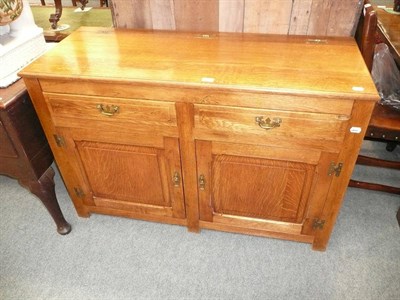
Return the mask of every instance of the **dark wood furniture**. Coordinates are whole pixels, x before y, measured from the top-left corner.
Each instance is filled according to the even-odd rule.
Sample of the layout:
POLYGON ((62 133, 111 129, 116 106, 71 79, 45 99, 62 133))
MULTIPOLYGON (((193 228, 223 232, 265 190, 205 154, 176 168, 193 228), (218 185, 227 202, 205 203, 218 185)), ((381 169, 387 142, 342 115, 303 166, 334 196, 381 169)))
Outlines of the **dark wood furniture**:
MULTIPOLYGON (((386 149, 389 151, 393 151, 400 141, 400 111, 395 110, 389 106, 377 104, 373 112, 366 134, 365 139, 387 143, 386 149)), ((358 155, 357 164, 378 167, 395 169, 400 170, 400 161, 391 161, 360 155, 358 155)), ((386 185, 370 182, 364 182, 355 180, 351 180, 349 186, 354 187, 391 193, 400 195, 400 187, 386 185)))
MULTIPOLYGON (((89 1, 87 0, 72 0, 72 4, 73 6, 77 6, 77 2, 80 2, 81 4, 81 8, 84 9, 86 5, 87 5, 89 1)), ((104 6, 108 7, 108 0, 99 0, 100 7, 104 7, 104 6)))
MULTIPOLYGON (((80 2, 81 4, 81 8, 83 11, 86 6, 88 2, 88 0, 72 0, 72 4, 73 6, 77 6, 77 2, 80 2)), ((100 0, 100 4, 102 4, 102 1, 100 0)))
MULTIPOLYGON (((62 0, 54 0, 55 9, 55 13, 54 14, 50 14, 49 22, 51 23, 51 27, 56 30, 58 22, 59 21, 62 15, 63 7, 62 0)), ((83 11, 88 3, 88 0, 72 0, 72 4, 73 6, 77 6, 77 2, 81 2, 81 8, 83 11)), ((108 7, 108 0, 100 0, 100 7, 104 7, 104 6, 108 7)), ((45 0, 41 0, 41 5, 46 5, 45 0)))
POLYGON ((0 90, 0 174, 9 176, 18 180, 19 184, 29 190, 39 198, 46 207, 56 224, 58 233, 63 234, 68 234, 71 230, 70 224, 65 220, 58 204, 55 192, 55 185, 53 179, 54 175, 54 171, 51 166, 53 161, 53 157, 42 129, 22 79, 7 88, 0 90))
POLYGON ((62 1, 60 0, 54 0, 55 8, 55 13, 50 15, 49 22, 51 23, 51 27, 54 29, 58 28, 57 27, 57 24, 60 19, 62 15, 62 1))
POLYGON ((392 55, 398 66, 400 67, 400 15, 391 14, 382 9, 378 9, 376 5, 373 6, 376 11, 378 19, 378 28, 377 26, 379 36, 382 38, 383 42, 388 45, 392 55))
POLYGON ((323 40, 302 36, 215 33, 203 34, 187 32, 153 31, 82 27, 22 71, 23 76, 78 214, 86 218, 93 212, 182 225, 193 231, 205 228, 251 234, 311 243, 314 250, 325 250, 334 225, 375 103, 379 98, 354 39, 349 37, 328 37, 323 40))
POLYGON ((358 24, 357 29, 355 36, 356 40, 361 52, 365 62, 370 72, 371 72, 372 68, 374 53, 376 42, 376 34, 378 21, 376 12, 374 8, 369 1, 364 1, 365 5, 358 24))
MULTIPOLYGON (((62 0, 54 0, 55 8, 55 13, 50 15, 49 22, 51 23, 51 27, 54 29, 58 28, 57 27, 57 24, 60 19, 62 15, 63 6, 62 4, 62 0)), ((88 2, 88 0, 73 0, 72 2, 73 6, 76 6, 78 4, 75 2, 79 1, 81 4, 81 8, 83 11, 85 7, 88 2)))
POLYGON ((91 26, 106 27, 112 27, 112 18, 110 8, 104 8, 94 7, 91 10, 84 13, 75 13, 76 7, 63 7, 62 16, 62 22, 58 24, 66 24, 70 26, 64 30, 52 30, 48 21, 48 16, 54 12, 54 7, 46 6, 32 6, 31 9, 37 26, 43 28, 43 34, 46 42, 59 42, 84 24, 91 24, 91 26))
MULTIPOLYGON (((393 151, 397 147, 400 141, 400 111, 396 110, 389 106, 384 106, 377 103, 372 114, 365 138, 369 140, 387 143, 386 150, 393 151)), ((370 71, 372 70, 374 50, 376 42, 376 36, 378 27, 382 30, 382 23, 379 19, 381 13, 377 14, 375 9, 368 0, 365 3, 365 8, 364 13, 361 17, 356 35, 356 39, 367 66, 370 71)), ((371 190, 386 192, 400 195, 400 187, 389 186, 372 182, 366 182, 355 180, 350 180, 349 186, 371 190)), ((378 167, 395 169, 400 170, 400 162, 396 161, 390 161, 359 155, 357 160, 357 164, 378 167)), ((394 25, 398 28, 393 30, 389 28, 384 31, 387 38, 395 31, 399 29, 398 25, 394 25)), ((386 21, 392 18, 386 16, 390 14, 383 11, 384 18, 383 19, 386 26, 392 23, 386 21)), ((399 46, 399 40, 398 36, 394 43, 389 41, 389 48, 395 45, 399 46)), ((399 48, 394 48, 391 52, 396 56, 399 52, 399 48)), ((400 208, 397 214, 397 219, 400 226, 400 208)))

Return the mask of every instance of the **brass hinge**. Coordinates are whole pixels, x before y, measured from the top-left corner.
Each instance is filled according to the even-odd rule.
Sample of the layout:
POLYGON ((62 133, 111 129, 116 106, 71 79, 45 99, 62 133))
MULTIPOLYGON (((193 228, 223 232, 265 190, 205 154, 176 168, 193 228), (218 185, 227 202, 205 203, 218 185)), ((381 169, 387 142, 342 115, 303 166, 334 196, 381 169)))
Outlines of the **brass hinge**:
POLYGON ((205 190, 206 180, 205 181, 205 177, 202 173, 199 177, 198 181, 199 189, 201 190, 205 190))
POLYGON ((58 147, 64 147, 65 145, 65 141, 63 137, 56 134, 53 135, 56 143, 58 147))
POLYGON ((180 185, 180 181, 181 181, 179 173, 176 170, 175 172, 172 179, 174 186, 175 187, 179 187, 180 185))
POLYGON ((323 229, 323 228, 325 224, 325 220, 315 219, 313 220, 313 224, 312 228, 315 229, 323 229))
POLYGON ((82 198, 86 197, 85 196, 84 191, 83 193, 82 189, 75 187, 74 186, 74 191, 77 197, 82 198))
POLYGON ((336 175, 334 176, 339 177, 341 173, 343 165, 343 163, 338 163, 336 166, 335 162, 331 162, 328 171, 328 176, 336 175))

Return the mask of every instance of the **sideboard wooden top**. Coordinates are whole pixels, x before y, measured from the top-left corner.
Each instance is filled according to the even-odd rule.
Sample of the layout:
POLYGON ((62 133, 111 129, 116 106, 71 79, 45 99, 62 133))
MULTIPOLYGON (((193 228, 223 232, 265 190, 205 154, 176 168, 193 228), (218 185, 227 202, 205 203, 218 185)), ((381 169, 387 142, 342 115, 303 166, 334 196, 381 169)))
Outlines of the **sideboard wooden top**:
POLYGON ((323 37, 319 39, 307 36, 268 35, 233 33, 191 33, 163 31, 143 31, 123 29, 83 27, 72 34, 55 47, 23 70, 20 75, 24 77, 106 80, 106 81, 159 83, 169 85, 215 87, 220 88, 233 86, 237 89, 267 91, 282 93, 311 94, 315 93, 369 100, 377 100, 377 93, 354 39, 345 37, 323 37))

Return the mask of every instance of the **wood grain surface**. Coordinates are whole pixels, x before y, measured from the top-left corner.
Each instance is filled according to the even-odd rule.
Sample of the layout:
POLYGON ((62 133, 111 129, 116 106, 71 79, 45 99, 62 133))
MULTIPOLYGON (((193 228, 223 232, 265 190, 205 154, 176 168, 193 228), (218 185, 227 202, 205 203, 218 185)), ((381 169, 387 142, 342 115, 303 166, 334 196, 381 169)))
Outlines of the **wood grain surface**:
POLYGON ((350 38, 338 37, 315 41, 302 36, 268 35, 224 33, 206 36, 193 33, 183 33, 159 31, 132 31, 124 29, 115 29, 83 27, 74 33, 58 47, 51 50, 22 72, 25 77, 40 73, 42 77, 88 79, 113 81, 157 82, 167 85, 179 85, 216 88, 229 86, 245 90, 295 94, 320 94, 349 96, 365 99, 367 94, 375 96, 376 90, 354 40, 350 38), (74 54, 66 60, 65 53, 74 54))

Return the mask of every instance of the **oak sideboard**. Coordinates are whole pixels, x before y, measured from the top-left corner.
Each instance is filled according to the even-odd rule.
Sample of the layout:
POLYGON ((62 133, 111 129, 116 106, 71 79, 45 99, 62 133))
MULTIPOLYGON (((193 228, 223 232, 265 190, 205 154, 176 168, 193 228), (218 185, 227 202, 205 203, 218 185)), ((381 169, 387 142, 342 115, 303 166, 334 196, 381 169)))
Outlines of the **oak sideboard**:
POLYGON ((92 212, 188 226, 189 231, 196 232, 203 228, 278 238, 311 243, 314 250, 325 250, 335 222, 375 103, 379 97, 355 42, 352 38, 222 33, 200 33, 82 27, 21 72, 71 198, 79 215, 87 218, 92 212))

